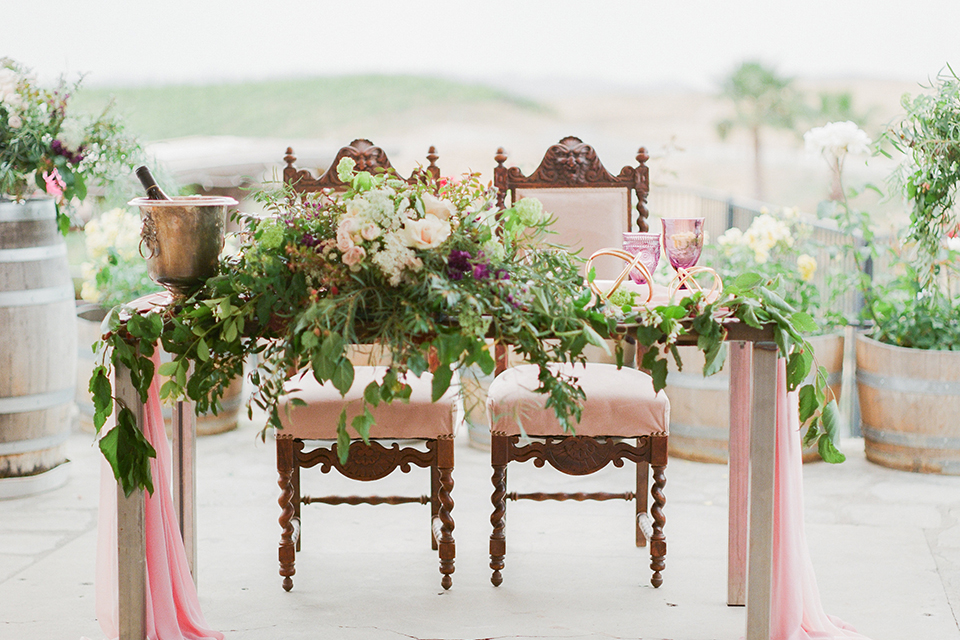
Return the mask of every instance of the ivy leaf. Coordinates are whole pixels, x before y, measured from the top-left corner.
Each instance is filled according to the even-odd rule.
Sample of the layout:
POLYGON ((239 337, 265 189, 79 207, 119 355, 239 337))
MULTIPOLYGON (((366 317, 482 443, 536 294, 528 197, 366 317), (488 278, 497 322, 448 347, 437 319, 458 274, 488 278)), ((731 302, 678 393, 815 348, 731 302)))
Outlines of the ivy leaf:
POLYGON ((437 402, 448 389, 452 378, 452 369, 448 366, 441 366, 433 373, 432 388, 432 401, 437 402))
POLYGON ((805 424, 815 413, 819 406, 816 391, 813 385, 807 384, 800 388, 798 396, 799 404, 799 419, 801 425, 805 424))
POLYGON ((734 281, 734 286, 740 289, 747 290, 751 289, 759 285, 764 280, 759 274, 748 272, 738 275, 734 281))
POLYGON ((202 362, 207 362, 210 358, 210 353, 209 348, 204 338, 201 337, 198 341, 196 346, 197 354, 198 359, 202 362))
POLYGON ((820 433, 817 422, 813 422, 807 430, 802 440, 802 446, 805 448, 811 446, 817 439, 820 433))
POLYGON ((703 376, 709 376, 714 374, 721 370, 725 362, 727 354, 727 342, 714 342, 709 346, 708 350, 704 352, 705 360, 703 371, 703 376))
POLYGON ((136 424, 136 418, 131 410, 125 407, 118 413, 116 426, 100 439, 99 446, 114 472, 115 477, 128 497, 137 489, 144 488, 152 494, 154 490, 149 465, 149 458, 156 458, 156 452, 136 424))
POLYGON ((156 372, 163 376, 172 377, 176 375, 180 365, 176 360, 164 363, 162 363, 156 372))
POLYGON ((371 427, 375 424, 375 420, 369 409, 365 408, 363 414, 355 416, 351 422, 352 426, 360 436, 365 444, 369 444, 369 434, 371 427))
POLYGON ((788 389, 792 391, 804 382, 810 370, 813 360, 811 349, 807 348, 796 349, 790 356, 787 363, 787 379, 788 389))
POLYGON ((365 388, 363 396, 365 401, 369 404, 375 407, 378 406, 381 398, 379 384, 375 381, 371 381, 365 388))
POLYGON ((807 313, 800 311, 793 313, 789 318, 799 332, 804 333, 814 333, 818 331, 818 326, 813 317, 807 313))
POLYGON ((844 454, 840 452, 831 440, 824 434, 820 436, 818 443, 818 453, 823 460, 829 463, 836 464, 844 462, 846 459, 844 454))
POLYGON ((657 358, 659 352, 655 349, 650 349, 645 354, 643 358, 642 365, 650 374, 653 379, 654 387, 655 391, 658 392, 666 387, 667 371, 667 364, 666 360, 657 358))
POLYGON ((95 428, 98 433, 113 410, 112 387, 105 367, 99 366, 94 369, 89 385, 89 391, 91 392, 94 404, 94 414, 93 419, 95 428))
POLYGON ((354 381, 355 373, 352 363, 347 358, 342 358, 340 362, 335 368, 331 379, 333 384, 342 395, 346 395, 352 386, 354 381))
POLYGON ((345 465, 349 455, 350 437, 346 430, 346 407, 341 412, 338 422, 337 431, 337 453, 340 464, 345 465))

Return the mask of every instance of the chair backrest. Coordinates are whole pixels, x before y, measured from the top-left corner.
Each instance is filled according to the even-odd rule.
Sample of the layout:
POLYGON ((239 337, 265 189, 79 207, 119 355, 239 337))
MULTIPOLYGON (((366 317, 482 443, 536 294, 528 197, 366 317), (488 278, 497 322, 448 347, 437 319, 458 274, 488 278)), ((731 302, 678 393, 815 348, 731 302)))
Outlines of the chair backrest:
MULTIPOLYGON (((288 146, 284 159, 286 166, 283 171, 283 181, 291 185, 298 193, 305 193, 325 190, 344 191, 348 186, 337 176, 337 166, 343 158, 348 157, 354 160, 358 171, 368 171, 372 173, 394 170, 385 151, 367 139, 356 139, 338 151, 333 161, 322 175, 314 179, 310 171, 304 169, 298 170, 295 166, 296 159, 292 148, 288 146)), ((426 157, 429 163, 427 168, 415 168, 407 182, 418 181, 425 171, 436 179, 440 177, 440 171, 436 163, 438 156, 434 146, 430 146, 426 157)))
MULTIPOLYGON (((504 209, 508 198, 511 204, 524 196, 535 197, 542 202, 545 210, 556 217, 554 242, 576 249, 584 259, 601 248, 621 248, 623 231, 648 231, 646 202, 649 189, 648 157, 645 148, 640 148, 636 157, 639 166, 625 166, 616 177, 608 172, 598 158, 595 149, 576 137, 568 136, 549 148, 535 171, 527 176, 517 167, 505 167, 507 157, 503 148, 497 149, 494 183, 498 191, 498 205, 504 209), (635 226, 631 215, 635 207, 637 213, 635 226)), ((599 260, 596 264, 599 279, 615 279, 623 265, 599 260)))

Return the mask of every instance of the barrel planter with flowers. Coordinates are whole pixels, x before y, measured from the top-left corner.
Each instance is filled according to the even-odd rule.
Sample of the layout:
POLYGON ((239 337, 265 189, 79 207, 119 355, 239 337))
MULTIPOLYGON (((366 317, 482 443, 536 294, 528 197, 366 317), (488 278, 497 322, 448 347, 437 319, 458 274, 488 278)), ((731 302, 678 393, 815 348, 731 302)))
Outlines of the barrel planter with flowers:
POLYGON ((856 339, 857 383, 866 456, 871 461, 884 466, 914 472, 960 475, 960 351, 908 348, 885 344, 862 335, 856 339))

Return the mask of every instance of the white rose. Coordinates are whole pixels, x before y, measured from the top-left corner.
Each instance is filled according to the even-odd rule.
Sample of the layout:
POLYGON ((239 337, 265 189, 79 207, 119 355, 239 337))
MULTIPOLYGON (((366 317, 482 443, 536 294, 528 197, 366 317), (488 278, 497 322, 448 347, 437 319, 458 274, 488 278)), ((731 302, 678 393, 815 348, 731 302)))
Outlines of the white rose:
POLYGON ((456 211, 454 204, 447 200, 437 198, 429 193, 423 193, 422 198, 425 215, 432 215, 441 220, 448 220, 456 211))
POLYGON ((418 249, 427 249, 436 247, 449 237, 451 230, 450 222, 441 220, 434 215, 430 214, 425 216, 423 220, 406 220, 402 232, 406 246, 418 249))
POLYGON ((14 129, 18 129, 22 127, 23 121, 18 115, 14 113, 9 116, 7 123, 10 128, 14 129))

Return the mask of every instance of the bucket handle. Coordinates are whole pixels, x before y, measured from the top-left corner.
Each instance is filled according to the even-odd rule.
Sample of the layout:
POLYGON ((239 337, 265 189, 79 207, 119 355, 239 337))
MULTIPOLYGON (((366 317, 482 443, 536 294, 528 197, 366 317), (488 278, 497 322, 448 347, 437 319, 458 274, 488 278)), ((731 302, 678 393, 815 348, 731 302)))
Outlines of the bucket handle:
POLYGON ((149 211, 144 211, 143 214, 141 230, 141 240, 139 244, 139 253, 144 259, 149 260, 160 256, 160 246, 157 237, 157 233, 156 226, 149 211), (149 251, 149 255, 144 255, 144 243, 149 251))

